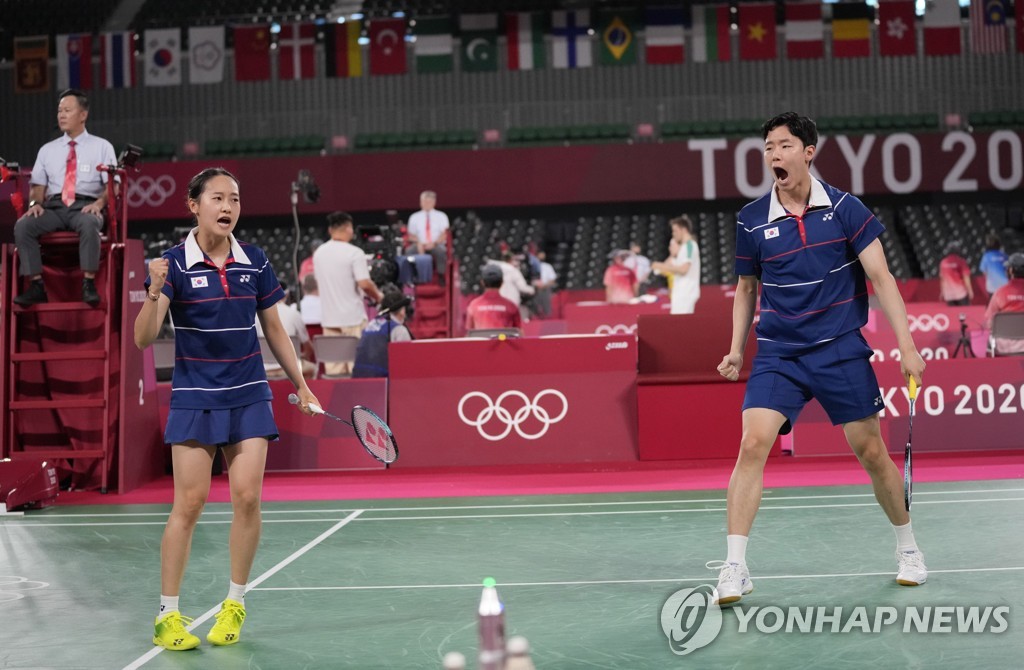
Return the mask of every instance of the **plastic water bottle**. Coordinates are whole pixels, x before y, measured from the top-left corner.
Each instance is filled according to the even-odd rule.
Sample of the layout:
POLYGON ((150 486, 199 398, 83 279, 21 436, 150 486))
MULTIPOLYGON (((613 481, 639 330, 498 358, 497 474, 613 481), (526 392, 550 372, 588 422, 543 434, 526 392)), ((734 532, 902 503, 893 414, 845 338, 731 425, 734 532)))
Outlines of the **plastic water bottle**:
POLYGON ((504 607, 499 598, 496 587, 496 581, 492 578, 486 578, 483 582, 483 590, 478 611, 479 640, 478 661, 478 670, 502 670, 504 665, 505 652, 504 607))

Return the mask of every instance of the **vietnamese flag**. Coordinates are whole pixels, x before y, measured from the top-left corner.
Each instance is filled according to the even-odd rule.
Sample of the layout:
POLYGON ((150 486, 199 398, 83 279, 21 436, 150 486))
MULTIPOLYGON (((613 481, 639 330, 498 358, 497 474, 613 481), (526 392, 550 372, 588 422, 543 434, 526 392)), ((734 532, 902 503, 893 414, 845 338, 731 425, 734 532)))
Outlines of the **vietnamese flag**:
POLYGON ((770 60, 777 58, 776 27, 776 5, 772 3, 740 3, 739 8, 740 60, 770 60))
POLYGON ((252 25, 254 26, 233 27, 235 77, 236 81, 258 81, 270 79, 271 73, 270 46, 271 40, 269 25, 252 25))

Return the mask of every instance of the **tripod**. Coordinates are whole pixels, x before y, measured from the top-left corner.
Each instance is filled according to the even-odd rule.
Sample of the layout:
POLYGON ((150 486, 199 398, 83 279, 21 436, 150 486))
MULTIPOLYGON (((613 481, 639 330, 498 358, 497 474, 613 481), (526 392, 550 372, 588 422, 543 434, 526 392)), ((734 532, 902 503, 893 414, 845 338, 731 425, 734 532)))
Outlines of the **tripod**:
POLYGON ((960 325, 960 337, 951 358, 956 358, 962 348, 963 352, 963 357, 968 358, 973 358, 975 357, 967 330, 966 315, 962 313, 959 315, 960 325))

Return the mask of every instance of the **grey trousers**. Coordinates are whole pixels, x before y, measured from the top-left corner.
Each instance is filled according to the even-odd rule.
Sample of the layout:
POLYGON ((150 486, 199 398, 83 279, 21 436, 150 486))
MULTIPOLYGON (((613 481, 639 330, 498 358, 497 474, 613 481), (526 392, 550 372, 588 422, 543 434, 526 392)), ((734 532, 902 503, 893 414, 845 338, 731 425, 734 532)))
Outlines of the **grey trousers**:
POLYGON ((81 209, 90 202, 78 200, 69 209, 60 200, 44 202, 44 213, 38 219, 27 214, 18 219, 14 228, 14 241, 19 254, 20 272, 21 276, 34 276, 42 273, 42 264, 39 237, 45 234, 58 231, 73 231, 79 234, 79 261, 81 269, 86 272, 95 272, 99 269, 100 246, 100 234, 103 224, 103 218, 99 215, 82 213, 81 209))

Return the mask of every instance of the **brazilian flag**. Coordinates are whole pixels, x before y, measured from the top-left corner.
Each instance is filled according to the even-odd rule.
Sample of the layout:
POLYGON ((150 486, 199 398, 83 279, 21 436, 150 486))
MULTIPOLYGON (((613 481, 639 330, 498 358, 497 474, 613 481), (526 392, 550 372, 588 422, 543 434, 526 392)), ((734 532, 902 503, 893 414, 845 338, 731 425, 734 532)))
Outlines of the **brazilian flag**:
POLYGON ((603 9, 598 12, 597 21, 600 50, 599 62, 603 65, 631 65, 637 63, 637 32, 639 24, 639 12, 634 9, 603 9))

